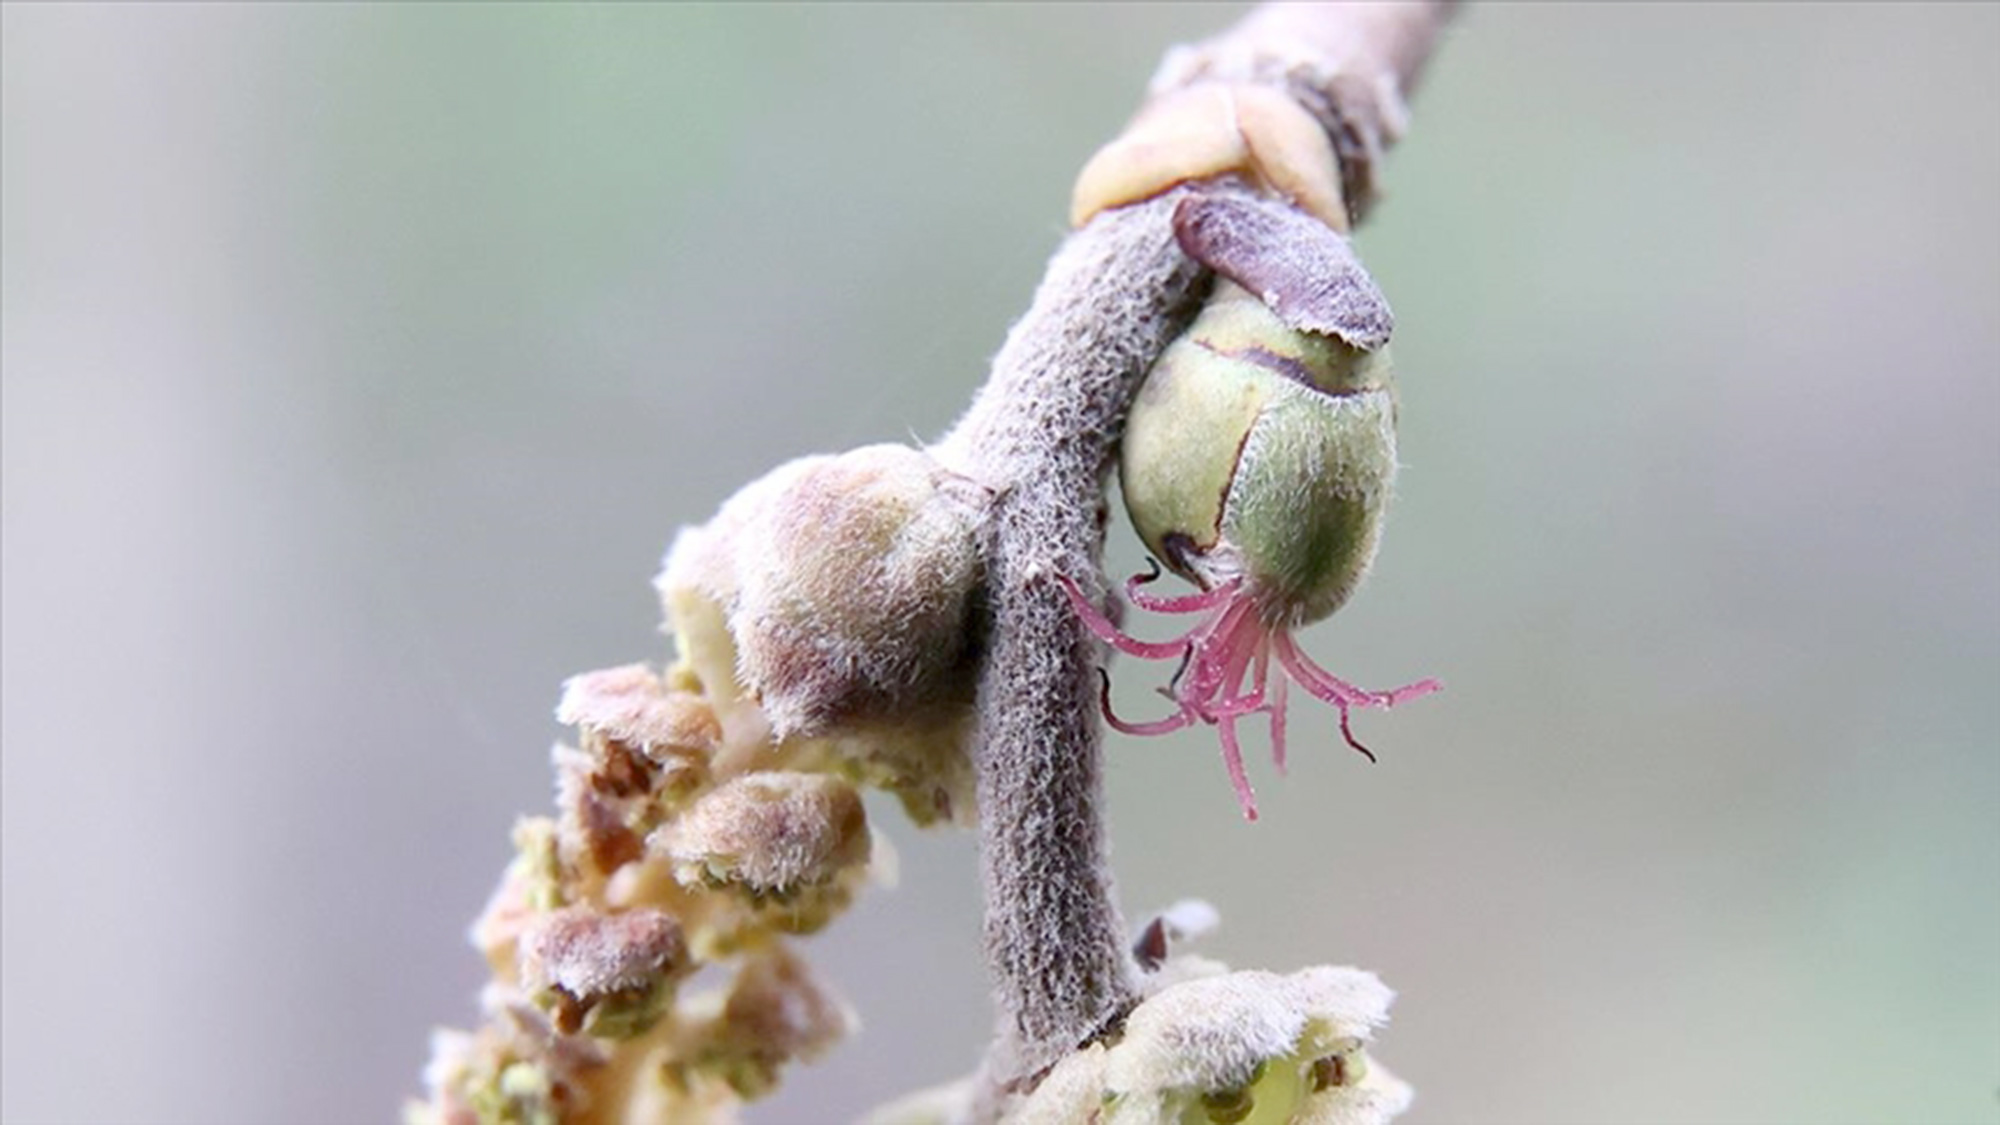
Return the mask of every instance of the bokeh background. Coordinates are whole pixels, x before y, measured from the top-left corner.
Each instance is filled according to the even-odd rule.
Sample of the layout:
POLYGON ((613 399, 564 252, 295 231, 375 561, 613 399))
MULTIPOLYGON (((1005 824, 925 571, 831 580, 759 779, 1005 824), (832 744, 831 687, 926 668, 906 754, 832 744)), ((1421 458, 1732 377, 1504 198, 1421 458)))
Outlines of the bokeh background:
MULTIPOLYGON (((506 859, 512 818, 548 808, 552 704, 566 674, 666 654, 648 581, 674 530, 789 456, 941 431, 961 408, 1059 236, 1072 172, 1126 117, 1163 47, 1222 27, 1234 7, 466 7, 7 5, 4 22, 4 1110, 7 1122, 354 1122, 386 1120, 417 1086, 430 1026, 468 1022, 483 969, 462 936, 506 859)), ((1204 949, 1241 966, 1366 965, 1402 993, 1379 1056, 1417 1085, 1419 1122, 2000 1122, 2000 6, 1484 5, 1471 7, 1438 58, 1361 247, 1398 310, 1406 472, 1378 573, 1359 600, 1305 640, 1327 665, 1367 685, 1441 676, 1446 695, 1357 721, 1383 760, 1369 768, 1300 702, 1290 779, 1254 765, 1266 818, 1242 823, 1208 736, 1109 744, 1115 859, 1129 912, 1199 895, 1225 918, 1204 949)), ((918 833, 879 803, 904 874, 810 946, 862 1013, 866 1032, 752 1112, 758 1122, 828 1122, 972 1067, 989 1028, 971 839, 918 833)), ((1120 698, 1141 709, 1151 668, 1126 665, 1120 698)), ((1136 570, 1141 554, 1121 531, 1111 566, 1136 570)))

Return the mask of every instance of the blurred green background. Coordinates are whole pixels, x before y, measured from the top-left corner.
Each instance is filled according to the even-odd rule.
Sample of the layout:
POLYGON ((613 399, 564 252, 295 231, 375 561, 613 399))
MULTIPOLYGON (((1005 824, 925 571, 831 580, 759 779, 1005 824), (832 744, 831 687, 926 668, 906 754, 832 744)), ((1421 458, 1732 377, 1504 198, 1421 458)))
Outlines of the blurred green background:
MULTIPOLYGON (((431 1024, 466 1024, 484 971, 462 936, 505 861, 512 818, 548 808, 552 703, 566 674, 666 654, 648 581, 672 533, 784 458, 941 431, 962 407, 1060 235, 1071 174, 1127 116, 1162 49, 1225 25, 1234 7, 469 7, 7 5, 4 22, 4 1111, 8 1122, 383 1121, 417 1085, 431 1024)), ((1361 247, 1398 310, 1406 472, 1377 575, 1356 603, 1304 641, 1331 669, 1374 687, 1438 675, 1445 695, 1357 722, 1380 766, 1338 746, 1330 714, 1295 703, 1291 778, 1254 763, 1265 820, 1241 822, 1209 735, 1109 742, 1115 855, 1129 913, 1199 895, 1225 918, 1203 950, 1246 968, 1346 962, 1378 970, 1402 995, 1378 1055, 1419 1090, 1410 1122, 2000 1122, 2000 9, 1990 5, 1546 6, 1474 5, 1438 56, 1361 247)), ((918 833, 878 802, 905 873, 809 947, 864 1014, 865 1033, 751 1112, 755 1122, 828 1121, 972 1067, 989 1028, 971 839, 918 833)), ((1120 697, 1140 711, 1155 668, 1127 662, 1120 697)), ((1111 568, 1137 569, 1139 549, 1120 531, 1111 568)))

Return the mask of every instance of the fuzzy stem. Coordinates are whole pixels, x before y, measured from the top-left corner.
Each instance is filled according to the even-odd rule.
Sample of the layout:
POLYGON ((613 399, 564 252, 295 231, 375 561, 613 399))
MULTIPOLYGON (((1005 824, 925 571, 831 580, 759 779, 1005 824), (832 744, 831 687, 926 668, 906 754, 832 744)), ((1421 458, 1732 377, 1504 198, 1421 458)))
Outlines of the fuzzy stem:
MULTIPOLYGON (((1181 189, 1100 214, 1059 248, 1029 310, 1011 331, 968 415, 932 452, 943 462, 991 487, 998 498, 985 547, 992 629, 979 695, 977 768, 987 956, 1001 1013, 1000 1041, 988 1063, 989 1082, 1016 1089, 1120 1020, 1137 999, 1136 980, 1105 859, 1099 724, 1094 709, 1094 647, 1055 578, 1060 573, 1099 596, 1104 486, 1128 404, 1151 362, 1191 318, 1210 278, 1177 249, 1171 220, 1181 189)), ((1386 5, 1265 5, 1213 41, 1172 52, 1151 85, 1153 94, 1208 80, 1263 82, 1285 90, 1314 113, 1334 139, 1351 208, 1357 215, 1373 192, 1373 160, 1403 129, 1404 100, 1453 4, 1421 0, 1386 5)))
POLYGON ((993 627, 979 698, 978 783, 988 959, 1005 1016, 995 1076, 1010 1080, 1037 1073, 1123 1015, 1137 996, 1105 859, 1099 728, 1094 708, 1096 652, 1055 576, 1069 576, 1097 595, 1104 483, 1126 406, 1147 366, 1196 311, 1203 272, 1177 250, 1171 221, 1176 194, 1104 214, 1066 243, 1054 259, 1031 308, 1012 331, 994 363, 993 377, 960 425, 933 453, 994 489, 997 496, 986 554, 993 627))

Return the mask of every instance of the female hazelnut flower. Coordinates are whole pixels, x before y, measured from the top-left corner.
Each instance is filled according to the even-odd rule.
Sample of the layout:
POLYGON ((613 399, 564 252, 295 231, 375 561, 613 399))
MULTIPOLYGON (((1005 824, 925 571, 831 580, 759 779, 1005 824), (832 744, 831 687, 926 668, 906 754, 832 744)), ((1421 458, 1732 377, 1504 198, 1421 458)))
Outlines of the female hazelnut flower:
POLYGON ((1298 647, 1292 632, 1329 615, 1351 596, 1373 560, 1396 467, 1394 413, 1384 328, 1353 343, 1336 335, 1296 331, 1253 294, 1224 281, 1188 331, 1166 349, 1143 385, 1129 415, 1121 457, 1121 486, 1134 527, 1158 559, 1202 590, 1181 597, 1157 597, 1142 590, 1160 571, 1128 580, 1126 596, 1140 608, 1163 613, 1204 615, 1193 629, 1173 641, 1147 642, 1122 633, 1067 577, 1060 580, 1090 632, 1129 656, 1183 662, 1165 693, 1179 706, 1175 714, 1148 722, 1125 722, 1110 710, 1107 678, 1103 709, 1114 730, 1137 735, 1161 735, 1199 722, 1218 727, 1226 769, 1247 819, 1258 816, 1235 725, 1247 715, 1267 715, 1276 766, 1285 768, 1287 682, 1338 708, 1343 739, 1373 761, 1350 727, 1351 709, 1392 706, 1439 690, 1433 679, 1382 692, 1361 689, 1319 667, 1298 647))

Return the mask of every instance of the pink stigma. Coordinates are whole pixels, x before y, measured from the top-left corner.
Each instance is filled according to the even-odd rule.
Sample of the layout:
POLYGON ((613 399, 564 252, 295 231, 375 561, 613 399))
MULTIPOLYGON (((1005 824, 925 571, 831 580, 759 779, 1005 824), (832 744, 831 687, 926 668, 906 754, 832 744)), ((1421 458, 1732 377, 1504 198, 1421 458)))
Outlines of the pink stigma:
POLYGON ((1381 693, 1358 688, 1320 668, 1297 646, 1287 627, 1269 625, 1239 579, 1206 591, 1178 597, 1157 597, 1141 588, 1160 576, 1157 568, 1150 574, 1136 575, 1125 583, 1126 598, 1141 608, 1160 613, 1205 615, 1189 632, 1170 642, 1145 642, 1123 633, 1065 576, 1057 576, 1088 631, 1117 650, 1142 659, 1183 661, 1164 693, 1179 706, 1175 713, 1153 721, 1125 722, 1112 711, 1107 674, 1100 699, 1107 723, 1120 732, 1136 735, 1162 735, 1199 722, 1218 727, 1225 766, 1246 819, 1257 820, 1255 798, 1244 765, 1236 723, 1247 715, 1267 714, 1275 764, 1282 774, 1286 763, 1286 680, 1338 708, 1341 734, 1348 745, 1374 762, 1374 754, 1355 738, 1349 721, 1353 708, 1389 708, 1440 690, 1441 685, 1431 678, 1381 693), (1269 674, 1274 656, 1280 670, 1275 678, 1269 674))

